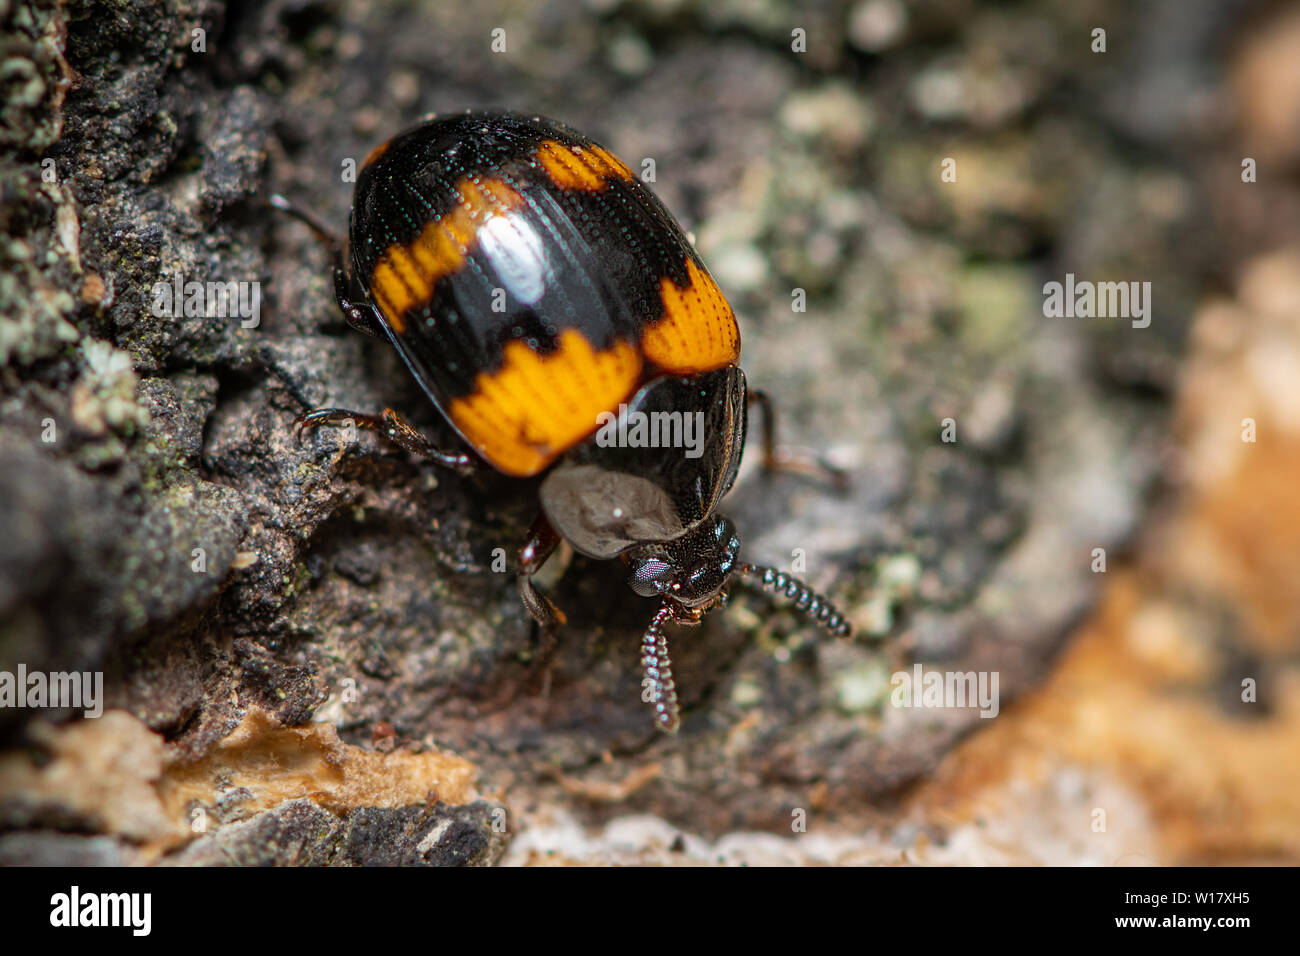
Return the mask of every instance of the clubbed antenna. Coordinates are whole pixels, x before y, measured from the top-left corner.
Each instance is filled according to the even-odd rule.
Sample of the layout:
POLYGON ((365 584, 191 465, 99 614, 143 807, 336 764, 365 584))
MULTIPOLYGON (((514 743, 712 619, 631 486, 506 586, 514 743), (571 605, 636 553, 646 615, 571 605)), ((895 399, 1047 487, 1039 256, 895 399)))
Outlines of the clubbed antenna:
POLYGON ((676 734, 680 724, 680 711, 672 675, 667 638, 663 630, 663 626, 674 619, 674 610, 667 604, 663 604, 648 628, 643 639, 641 660, 646 683, 643 698, 653 706, 656 727, 667 734, 676 734))
POLYGON ((852 626, 840 613, 830 600, 813 590, 803 582, 783 572, 770 568, 751 565, 743 562, 736 565, 735 572, 753 581, 769 592, 781 594, 792 600, 795 606, 835 636, 849 638, 852 634, 852 626))

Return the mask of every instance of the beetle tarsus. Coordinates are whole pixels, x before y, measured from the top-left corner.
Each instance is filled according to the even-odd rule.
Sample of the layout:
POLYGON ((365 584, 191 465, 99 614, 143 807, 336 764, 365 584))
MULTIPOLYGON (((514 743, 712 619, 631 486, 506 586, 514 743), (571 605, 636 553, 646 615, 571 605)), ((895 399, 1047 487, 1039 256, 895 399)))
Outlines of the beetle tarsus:
POLYGON ((567 623, 567 617, 549 597, 546 593, 534 585, 529 575, 521 574, 516 577, 521 600, 525 608, 543 631, 553 631, 567 623))
POLYGON ((342 424, 350 421, 358 428, 375 431, 402 449, 463 473, 473 470, 474 460, 467 454, 441 451, 432 445, 429 441, 392 409, 387 407, 381 415, 367 414, 339 408, 322 408, 308 413, 295 420, 298 442, 305 430, 329 424, 342 424))

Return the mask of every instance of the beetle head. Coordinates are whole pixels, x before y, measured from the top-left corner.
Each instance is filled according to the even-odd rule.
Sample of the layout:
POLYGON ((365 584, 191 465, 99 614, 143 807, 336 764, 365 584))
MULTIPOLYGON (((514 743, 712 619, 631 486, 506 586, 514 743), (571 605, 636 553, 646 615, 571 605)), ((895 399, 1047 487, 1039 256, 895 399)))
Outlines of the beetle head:
POLYGON ((645 597, 663 596, 684 611, 702 610, 712 606, 723 598, 723 590, 735 566, 740 544, 734 524, 727 517, 716 516, 673 541, 643 546, 630 554, 628 560, 632 573, 629 584, 638 595, 645 597))
POLYGON ((648 695, 644 698, 653 705, 657 729, 675 734, 681 719, 665 628, 666 624, 697 624, 705 612, 725 603, 727 582, 734 576, 789 599, 795 608, 835 636, 848 637, 853 628, 830 601, 787 573, 738 561, 739 539, 732 521, 722 516, 715 516, 685 534, 669 542, 644 545, 626 555, 632 572, 629 584, 641 597, 662 597, 660 608, 642 639, 642 666, 648 695))

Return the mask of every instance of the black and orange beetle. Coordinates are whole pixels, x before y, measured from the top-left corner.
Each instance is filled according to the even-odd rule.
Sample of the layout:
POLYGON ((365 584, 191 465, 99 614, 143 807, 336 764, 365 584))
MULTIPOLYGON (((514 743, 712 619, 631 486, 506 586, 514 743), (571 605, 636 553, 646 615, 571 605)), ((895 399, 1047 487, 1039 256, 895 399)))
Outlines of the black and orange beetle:
MULTIPOLYGON (((278 196, 272 203, 303 220, 335 248, 335 295, 350 325, 393 344, 425 393, 478 458, 511 477, 540 475, 541 512, 518 556, 517 584, 524 605, 548 638, 565 617, 531 579, 563 539, 586 557, 626 561, 633 592, 662 601, 642 640, 642 666, 657 728, 673 734, 680 719, 665 630, 669 623, 694 624, 725 601, 727 584, 736 575, 781 594, 834 635, 849 636, 851 627, 829 600, 782 572, 741 562, 736 527, 716 509, 736 478, 746 436, 748 404, 763 406, 765 465, 809 470, 810 464, 776 455, 772 405, 764 394, 749 389, 739 365, 740 337, 734 313, 680 227, 651 191, 612 153, 558 122, 506 112, 470 112, 423 122, 379 146, 364 160, 355 186, 348 250, 278 196), (704 427, 696 447, 646 440, 646 422, 652 436, 681 437, 691 420, 704 427), (607 433, 624 441, 597 441, 607 433)), ((471 453, 437 449, 391 409, 373 416, 331 407, 300 417, 299 429, 348 420, 378 431, 401 447, 452 468, 475 466, 471 453)))

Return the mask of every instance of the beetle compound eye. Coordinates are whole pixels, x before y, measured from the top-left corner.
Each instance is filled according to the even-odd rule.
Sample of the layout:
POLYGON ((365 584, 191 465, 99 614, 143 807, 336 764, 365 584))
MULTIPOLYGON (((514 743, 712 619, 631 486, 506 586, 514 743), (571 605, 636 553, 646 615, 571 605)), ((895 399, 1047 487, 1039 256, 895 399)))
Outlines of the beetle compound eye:
POLYGON ((651 597, 661 593, 670 585, 674 567, 664 559, 657 557, 651 557, 640 560, 633 569, 630 585, 634 592, 643 597, 651 597))

